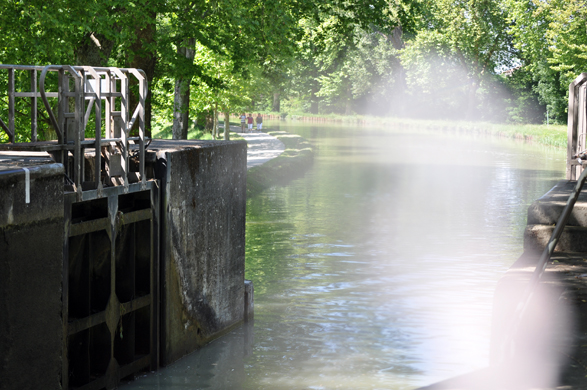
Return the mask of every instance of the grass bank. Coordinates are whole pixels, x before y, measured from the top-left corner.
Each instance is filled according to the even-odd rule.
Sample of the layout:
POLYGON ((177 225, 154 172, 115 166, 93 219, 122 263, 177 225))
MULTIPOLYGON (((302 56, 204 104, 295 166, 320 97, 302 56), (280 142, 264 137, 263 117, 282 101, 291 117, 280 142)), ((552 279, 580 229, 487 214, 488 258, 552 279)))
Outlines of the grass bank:
MULTIPOLYGON (((484 122, 454 121, 442 120, 425 120, 389 117, 381 117, 357 115, 340 115, 336 114, 322 115, 303 113, 290 113, 285 116, 287 121, 313 122, 320 123, 336 123, 364 125, 397 128, 452 131, 463 132, 474 132, 530 141, 566 149, 567 143, 567 125, 504 124, 499 124, 484 122)), ((277 117, 280 113, 266 112, 265 115, 277 117)))
POLYGON ((528 141, 550 146, 567 149, 567 129, 566 125, 533 125, 499 124, 480 122, 450 121, 437 121, 396 119, 380 123, 393 127, 421 129, 435 131, 460 132, 466 132, 488 134, 503 137, 528 141))
MULTIPOLYGON (((152 129, 152 139, 172 139, 172 124, 163 125, 159 123, 154 123, 152 129)), ((213 140, 213 136, 209 131, 200 129, 192 124, 188 128, 188 133, 187 140, 213 140)), ((234 132, 230 134, 230 140, 242 140, 244 139, 234 132)), ((223 129, 221 128, 219 140, 223 140, 223 129)), ((235 125, 236 123, 231 122, 231 125, 235 125)))
POLYGON ((279 139, 285 146, 285 151, 279 156, 259 166, 251 168, 247 173, 247 197, 251 197, 268 188, 275 185, 283 185, 295 178, 299 177, 312 165, 314 154, 310 143, 302 137, 282 131, 265 131, 266 133, 279 139))
MULTIPOLYGON (((172 139, 172 124, 163 124, 154 122, 152 128, 152 138, 161 139, 172 139)), ((188 134, 187 139, 192 140, 212 140, 213 138, 211 133, 207 131, 202 130, 192 124, 190 124, 188 128, 188 134)))

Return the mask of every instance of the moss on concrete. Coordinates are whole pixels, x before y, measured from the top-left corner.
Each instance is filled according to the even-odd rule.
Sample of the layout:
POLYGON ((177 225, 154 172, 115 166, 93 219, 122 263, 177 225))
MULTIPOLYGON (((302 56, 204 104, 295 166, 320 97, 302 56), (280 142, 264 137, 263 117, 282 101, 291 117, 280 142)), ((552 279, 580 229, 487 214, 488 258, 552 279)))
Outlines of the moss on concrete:
POLYGON ((251 168, 247 173, 247 197, 251 197, 272 186, 285 184, 295 178, 300 176, 312 165, 314 154, 310 143, 302 137, 282 131, 267 131, 266 133, 279 139, 285 146, 285 151, 279 156, 269 161, 262 165, 251 168))

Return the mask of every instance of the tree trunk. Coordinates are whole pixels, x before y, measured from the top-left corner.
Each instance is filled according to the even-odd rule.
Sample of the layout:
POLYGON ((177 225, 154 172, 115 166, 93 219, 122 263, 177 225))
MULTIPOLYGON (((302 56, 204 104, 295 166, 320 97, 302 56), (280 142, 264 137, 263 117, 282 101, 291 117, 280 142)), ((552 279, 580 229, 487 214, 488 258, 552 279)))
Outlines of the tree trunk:
POLYGON ((213 132, 212 130, 213 139, 215 140, 217 139, 219 134, 218 129, 218 115, 217 104, 216 102, 214 107, 213 114, 213 132))
POLYGON ((80 44, 76 49, 76 61, 77 65, 99 67, 106 66, 114 45, 114 41, 106 39, 106 37, 100 34, 87 33, 80 44))
POLYGON ((318 98, 316 95, 317 91, 318 93, 318 88, 314 86, 313 86, 311 90, 310 107, 310 113, 314 114, 318 114, 319 109, 319 105, 318 98))
MULTIPOLYGON (((101 67, 106 65, 114 45, 114 41, 106 39, 102 34, 86 33, 83 38, 82 41, 76 49, 76 61, 77 65, 84 66, 101 67)), ((74 99, 65 99, 69 101, 69 111, 75 111, 75 103, 74 99)))
POLYGON ((470 79, 470 84, 468 93, 466 113, 466 119, 472 121, 478 118, 475 117, 476 111, 476 99, 477 83, 475 79, 470 79))
POLYGON ((230 110, 227 108, 226 107, 224 114, 224 140, 228 140, 230 139, 229 135, 230 129, 229 131, 230 121, 230 110))
MULTIPOLYGON (((143 70, 146 75, 148 86, 148 90, 145 103, 145 129, 147 137, 151 137, 152 123, 152 109, 151 88, 153 88, 153 83, 157 58, 154 43, 155 43, 156 27, 155 21, 156 17, 156 12, 152 11, 150 14, 150 22, 145 24, 139 25, 135 28, 135 39, 129 48, 129 53, 127 61, 129 67, 143 70)), ((135 107, 138 97, 132 92, 130 98, 131 107, 135 107)), ((136 84, 137 80, 131 76, 132 83, 136 84)))
POLYGON ((275 112, 280 112, 280 94, 279 92, 275 92, 273 95, 273 103, 272 110, 275 112))
MULTIPOLYGON (((189 120, 189 110, 190 90, 191 76, 184 75, 176 78, 174 92, 174 105, 173 120, 172 135, 173 139, 187 139, 189 120)), ((178 47, 178 53, 193 62, 195 55, 195 38, 189 38, 184 41, 182 46, 178 47)))
POLYGON ((345 112, 344 114, 347 115, 351 115, 352 113, 352 105, 351 107, 352 99, 352 93, 350 83, 349 84, 347 87, 346 95, 345 112))
MULTIPOLYGON (((393 62, 392 69, 392 74, 395 74, 394 93, 392 99, 392 112, 397 115, 401 115, 405 113, 406 109, 406 93, 407 89, 406 72, 400 60, 396 57, 393 62)), ((403 31, 401 26, 396 26, 391 34, 386 37, 392 44, 395 50, 399 50, 405 47, 403 39, 403 31)))
POLYGON ((403 30, 401 26, 396 26, 393 31, 391 35, 387 38, 391 40, 394 47, 397 50, 404 48, 403 34, 403 30))

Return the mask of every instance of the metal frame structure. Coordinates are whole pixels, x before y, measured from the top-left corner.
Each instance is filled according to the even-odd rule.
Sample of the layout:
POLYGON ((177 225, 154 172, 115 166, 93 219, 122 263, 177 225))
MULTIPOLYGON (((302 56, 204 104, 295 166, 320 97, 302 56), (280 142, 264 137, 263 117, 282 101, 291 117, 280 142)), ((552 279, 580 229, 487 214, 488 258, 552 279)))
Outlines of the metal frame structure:
POLYGON ((64 389, 114 389, 121 379, 146 368, 156 370, 159 365, 159 189, 157 180, 147 180, 145 169, 145 101, 147 93, 147 78, 142 70, 67 65, 25 66, 0 64, 0 70, 8 71, 8 121, 0 120, 0 127, 8 135, 9 143, 0 143, 0 151, 47 152, 58 162, 63 164, 68 181, 64 189, 64 227, 62 289, 62 319, 63 323, 61 384, 64 389), (15 143, 16 98, 30 99, 31 142, 15 143), (58 140, 38 141, 38 98, 42 101, 58 140), (14 74, 19 71, 30 72, 30 91, 17 91, 14 74), (130 108, 130 90, 131 78, 137 79, 139 95, 136 107, 130 108), (47 91, 47 74, 57 72, 57 91, 47 91), (130 137, 131 128, 138 125, 138 137, 130 137), (94 129, 87 129, 94 108, 94 129), (131 144, 138 159, 131 165, 131 144), (93 163, 93 170, 86 170, 84 164, 93 163), (86 139, 86 131, 94 136, 86 139))
POLYGON ((78 201, 82 198, 81 193, 87 189, 101 189, 106 185, 122 185, 126 190, 131 182, 140 180, 144 189, 146 181, 144 168, 145 152, 145 101, 148 87, 145 72, 139 69, 127 68, 78 66, 62 65, 34 66, 0 65, 0 70, 4 69, 8 71, 8 125, 0 117, 0 126, 8 135, 9 143, 0 145, 0 150, 29 151, 49 151, 57 161, 64 164, 67 175, 73 184, 73 189, 78 195, 78 201), (31 143, 15 143, 15 98, 31 98, 31 143), (37 101, 41 99, 57 137, 56 141, 38 142, 38 108, 37 101), (15 71, 28 71, 30 75, 30 91, 17 91, 15 84, 15 71), (93 149, 95 154, 93 180, 87 180, 84 173, 85 149, 93 149), (135 175, 129 168, 130 144, 138 145, 139 170, 135 175), (138 81, 139 96, 135 109, 130 108, 130 97, 129 88, 132 76, 138 81), (58 72, 58 92, 50 92, 46 90, 46 77, 49 72, 58 72), (92 108, 95 112, 95 127, 92 132, 94 137, 86 140, 85 136, 92 108), (130 137, 130 132, 138 119, 138 137, 130 137), (57 98, 57 115, 48 100, 57 98), (102 171, 102 154, 105 158, 105 171, 102 171), (104 121, 105 138, 102 138, 102 125, 104 121))
POLYGON ((567 180, 577 180, 582 171, 587 164, 587 162, 577 159, 577 156, 587 149, 586 141, 587 131, 587 73, 582 73, 569 85, 568 127, 567 162, 566 176, 567 180))
POLYGON ((130 184, 126 192, 122 186, 106 188, 102 197, 93 196, 98 190, 85 191, 83 195, 92 200, 78 202, 73 192, 65 196, 65 221, 62 301, 63 305, 62 389, 114 389, 121 379, 144 369, 156 370, 159 366, 159 190, 155 181, 148 181, 146 190, 138 183, 130 184))

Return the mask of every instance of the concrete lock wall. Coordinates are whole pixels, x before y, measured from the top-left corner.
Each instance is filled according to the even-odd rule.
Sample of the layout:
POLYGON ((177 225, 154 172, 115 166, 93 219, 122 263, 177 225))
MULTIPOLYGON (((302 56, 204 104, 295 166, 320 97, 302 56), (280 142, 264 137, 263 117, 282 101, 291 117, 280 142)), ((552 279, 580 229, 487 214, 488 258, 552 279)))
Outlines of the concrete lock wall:
POLYGON ((61 292, 64 224, 64 207, 63 194, 64 170, 61 164, 49 164, 37 166, 25 166, 29 171, 28 186, 26 170, 20 169, 0 171, 0 389, 60 389, 61 356, 62 346, 61 292))
POLYGON ((242 322, 244 318, 244 295, 246 192, 246 143, 242 141, 211 142, 193 141, 170 141, 154 140, 148 150, 156 152, 155 175, 161 182, 161 281, 161 364, 166 365, 193 351, 242 322))
MULTIPOLYGON (((149 177, 160 179, 160 325, 160 362, 166 365, 197 349, 241 323, 245 315, 245 281, 246 143, 242 141, 174 141, 152 140, 147 157, 149 177)), ((28 165, 29 177, 27 188, 26 172, 22 168, 0 170, 0 389, 60 389, 63 345, 62 292, 64 237, 64 170, 62 164, 28 165)))
MULTIPOLYGON (((530 205, 528 209, 527 225, 524 234, 524 250, 529 251, 542 251, 547 244, 554 230, 554 228, 567 202, 568 198, 576 184, 576 182, 561 180, 551 190, 530 205)), ((559 240, 555 250, 557 252, 587 252, 587 188, 584 188, 581 192, 573 209, 568 222, 559 240)))

